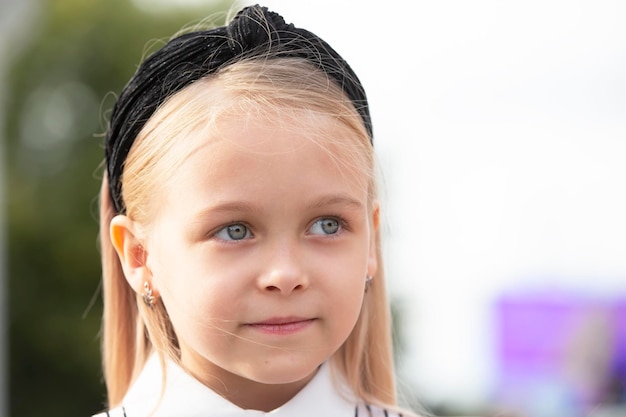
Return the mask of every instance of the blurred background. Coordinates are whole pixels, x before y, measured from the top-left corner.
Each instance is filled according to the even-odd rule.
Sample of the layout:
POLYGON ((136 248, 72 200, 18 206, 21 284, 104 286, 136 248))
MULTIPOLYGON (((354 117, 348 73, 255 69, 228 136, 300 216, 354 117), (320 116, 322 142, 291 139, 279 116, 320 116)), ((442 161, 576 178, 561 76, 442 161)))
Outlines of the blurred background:
MULTIPOLYGON (((404 403, 421 403, 437 415, 511 415, 527 417, 626 416, 626 69, 626 4, 619 0, 502 2, 495 0, 403 1, 392 2, 267 0, 263 3, 330 42, 360 75, 370 98, 384 194, 386 265, 396 321, 397 360, 404 403)), ((211 15, 220 24, 227 10, 250 2, 183 0, 0 0, 0 357, 0 416, 89 415, 101 409, 104 399, 99 353, 100 296, 96 198, 98 191, 107 111, 143 56, 181 28, 211 15)))

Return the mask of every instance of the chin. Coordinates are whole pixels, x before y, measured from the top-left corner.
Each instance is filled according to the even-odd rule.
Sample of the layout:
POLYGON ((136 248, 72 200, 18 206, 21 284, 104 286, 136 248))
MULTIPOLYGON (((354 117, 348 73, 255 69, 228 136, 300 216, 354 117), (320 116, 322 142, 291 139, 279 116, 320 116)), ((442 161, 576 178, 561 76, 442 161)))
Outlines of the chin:
POLYGON ((263 369, 258 369, 252 372, 248 378, 257 382, 270 385, 291 384, 310 379, 314 375, 321 364, 311 363, 310 365, 301 363, 296 365, 292 364, 284 364, 272 363, 268 362, 264 363, 263 369))

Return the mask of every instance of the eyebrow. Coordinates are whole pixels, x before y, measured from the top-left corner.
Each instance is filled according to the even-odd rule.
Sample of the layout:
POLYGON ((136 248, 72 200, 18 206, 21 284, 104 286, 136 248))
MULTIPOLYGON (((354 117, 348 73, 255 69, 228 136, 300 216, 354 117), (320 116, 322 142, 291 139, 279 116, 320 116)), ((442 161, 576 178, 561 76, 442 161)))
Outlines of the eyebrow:
MULTIPOLYGON (((251 203, 239 201, 218 203, 200 210, 192 217, 198 219, 206 216, 210 214, 221 213, 231 213, 236 212, 244 214, 262 214, 263 210, 259 207, 251 203)), ((347 206, 356 209, 362 208, 363 204, 355 198, 346 194, 330 194, 310 201, 305 204, 305 208, 310 209, 319 209, 327 206, 340 205, 347 206)))
POLYGON ((355 208, 362 208, 363 204, 358 200, 349 195, 345 194, 331 194, 311 201, 306 204, 306 207, 314 209, 332 205, 340 205, 349 206, 355 208))
POLYGON ((237 201, 227 202, 218 203, 214 205, 204 208, 198 211, 193 217, 197 219, 204 217, 210 214, 221 213, 228 213, 237 212, 245 214, 260 213, 262 212, 260 208, 250 203, 237 201))

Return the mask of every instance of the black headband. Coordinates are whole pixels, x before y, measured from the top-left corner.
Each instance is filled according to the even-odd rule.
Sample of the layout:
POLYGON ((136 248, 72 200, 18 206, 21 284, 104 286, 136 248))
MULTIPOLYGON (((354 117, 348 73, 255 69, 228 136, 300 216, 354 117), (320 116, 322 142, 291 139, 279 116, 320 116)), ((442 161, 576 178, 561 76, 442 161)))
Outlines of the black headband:
POLYGON ((121 193, 121 178, 126 158, 135 139, 147 121, 164 101, 193 82, 243 59, 256 57, 289 58, 302 58, 324 72, 341 87, 360 115, 372 141, 372 127, 366 95, 360 81, 344 59, 323 40, 310 32, 286 23, 281 16, 257 5, 243 9, 227 26, 205 31, 189 33, 173 39, 143 62, 121 93, 113 108, 109 127, 106 137, 105 151, 109 188, 114 207, 118 213, 125 213, 125 207, 121 193))

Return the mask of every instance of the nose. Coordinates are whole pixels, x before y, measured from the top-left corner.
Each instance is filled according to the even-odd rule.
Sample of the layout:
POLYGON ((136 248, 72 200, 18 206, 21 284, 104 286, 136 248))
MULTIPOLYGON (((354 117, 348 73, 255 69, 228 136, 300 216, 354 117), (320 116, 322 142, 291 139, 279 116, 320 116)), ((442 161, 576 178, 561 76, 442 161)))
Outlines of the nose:
POLYGON ((295 291, 302 291, 307 289, 310 284, 309 277, 305 270, 300 254, 295 245, 293 243, 283 245, 278 248, 274 246, 267 258, 269 261, 264 271, 260 276, 258 280, 259 289, 266 292, 272 292, 286 296, 291 294, 295 291))

